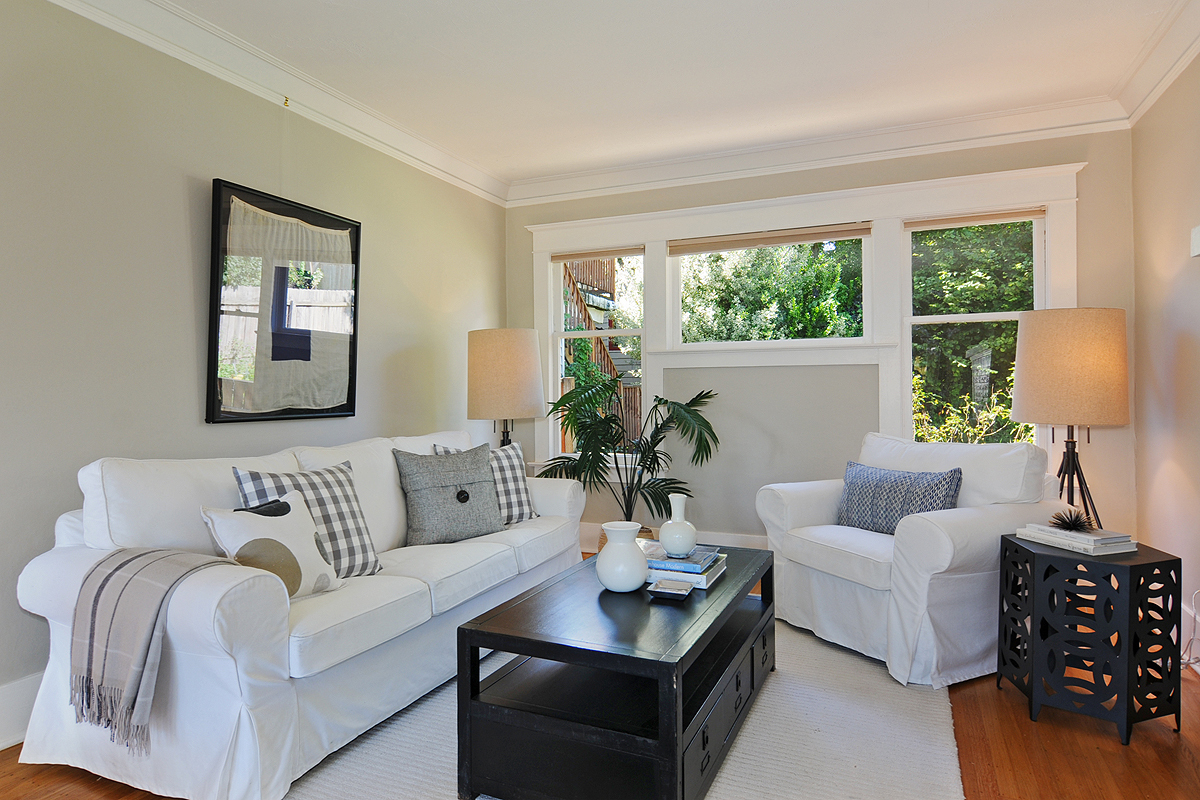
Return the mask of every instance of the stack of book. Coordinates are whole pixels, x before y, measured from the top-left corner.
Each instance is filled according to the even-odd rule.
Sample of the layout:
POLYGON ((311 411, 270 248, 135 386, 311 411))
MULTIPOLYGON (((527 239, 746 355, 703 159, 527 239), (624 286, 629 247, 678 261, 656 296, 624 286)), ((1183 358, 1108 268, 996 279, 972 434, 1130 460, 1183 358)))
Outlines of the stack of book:
POLYGON ((1017 538, 1048 545, 1080 553, 1097 556, 1136 552, 1138 544, 1128 535, 1103 530, 1083 531, 1070 531, 1039 524, 1029 524, 1016 532, 1017 538))
POLYGON ((724 573, 726 566, 726 555, 719 552, 717 546, 697 545, 689 556, 682 558, 669 557, 660 543, 656 540, 638 539, 637 542, 646 555, 649 571, 647 582, 652 584, 660 580, 671 580, 687 582, 700 589, 707 589, 724 573))

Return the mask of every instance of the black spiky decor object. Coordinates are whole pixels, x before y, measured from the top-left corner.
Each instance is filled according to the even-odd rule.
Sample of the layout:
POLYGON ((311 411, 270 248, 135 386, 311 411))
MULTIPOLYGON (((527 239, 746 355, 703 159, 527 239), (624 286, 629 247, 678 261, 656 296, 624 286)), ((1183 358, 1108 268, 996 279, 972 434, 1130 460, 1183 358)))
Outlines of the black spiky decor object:
POLYGON ((1050 526, 1067 531, 1095 531, 1096 526, 1091 516, 1085 512, 1078 509, 1073 508, 1067 511, 1058 512, 1053 515, 1050 521, 1050 526))

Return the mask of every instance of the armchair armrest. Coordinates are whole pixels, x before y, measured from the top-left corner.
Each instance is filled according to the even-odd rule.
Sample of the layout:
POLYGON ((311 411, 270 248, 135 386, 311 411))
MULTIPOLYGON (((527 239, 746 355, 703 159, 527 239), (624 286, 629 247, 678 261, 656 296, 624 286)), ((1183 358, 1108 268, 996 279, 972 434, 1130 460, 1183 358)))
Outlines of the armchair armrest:
POLYGON ((560 478, 547 478, 531 477, 527 480, 534 509, 541 516, 563 516, 577 522, 581 519, 586 501, 586 497, 582 484, 578 481, 560 478))
POLYGON ((771 484, 760 488, 756 496, 756 509, 769 537, 781 535, 792 529, 809 526, 836 524, 838 506, 842 493, 843 479, 771 484))
POLYGON ((903 518, 897 526, 893 568, 902 572, 913 569, 926 576, 939 572, 966 573, 987 572, 998 568, 1001 535, 1014 532, 1029 522, 1045 523, 1053 514, 1066 508, 1066 504, 1056 500, 1033 503, 993 504, 983 506, 959 508, 910 515, 903 518))

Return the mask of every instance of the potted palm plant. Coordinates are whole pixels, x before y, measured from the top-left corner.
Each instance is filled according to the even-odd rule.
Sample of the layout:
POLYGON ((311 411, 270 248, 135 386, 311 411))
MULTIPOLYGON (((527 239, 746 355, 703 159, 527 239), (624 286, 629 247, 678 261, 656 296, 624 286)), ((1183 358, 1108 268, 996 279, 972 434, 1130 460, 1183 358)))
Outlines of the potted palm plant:
POLYGON ((619 377, 606 377, 602 380, 583 384, 565 393, 551 406, 550 413, 557 414, 564 431, 575 440, 577 454, 554 457, 538 476, 577 479, 589 490, 607 489, 615 499, 626 521, 632 521, 639 501, 643 499, 654 515, 664 517, 671 514, 670 494, 691 495, 684 481, 660 475, 671 465, 672 457, 663 447, 667 435, 674 431, 691 446, 691 463, 698 466, 706 462, 719 445, 718 437, 700 410, 717 395, 711 390, 701 391, 685 404, 655 396, 635 437, 626 425, 619 377))

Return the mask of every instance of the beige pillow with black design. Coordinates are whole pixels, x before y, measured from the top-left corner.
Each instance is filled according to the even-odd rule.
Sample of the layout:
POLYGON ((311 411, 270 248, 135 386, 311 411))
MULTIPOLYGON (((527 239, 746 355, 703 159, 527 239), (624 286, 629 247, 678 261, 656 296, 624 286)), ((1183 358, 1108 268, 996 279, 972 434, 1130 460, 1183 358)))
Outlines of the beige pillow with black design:
POLYGON ((295 599, 340 588, 344 583, 317 548, 317 526, 300 491, 292 490, 276 501, 251 509, 225 510, 202 508, 201 514, 219 548, 240 564, 269 571, 281 578, 291 598, 295 599))

